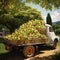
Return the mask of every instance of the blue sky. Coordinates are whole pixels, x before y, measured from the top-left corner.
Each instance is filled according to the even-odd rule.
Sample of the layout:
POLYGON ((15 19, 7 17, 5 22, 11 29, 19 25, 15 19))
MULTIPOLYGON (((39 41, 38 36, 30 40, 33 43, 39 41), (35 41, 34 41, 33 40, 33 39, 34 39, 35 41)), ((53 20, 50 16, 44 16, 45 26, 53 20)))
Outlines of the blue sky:
POLYGON ((60 8, 56 10, 53 9, 52 11, 47 11, 43 8, 38 5, 37 5, 30 3, 31 4, 27 3, 26 2, 27 5, 37 9, 37 10, 42 12, 42 15, 45 21, 46 21, 46 17, 48 12, 50 13, 52 20, 52 22, 60 21, 60 8))

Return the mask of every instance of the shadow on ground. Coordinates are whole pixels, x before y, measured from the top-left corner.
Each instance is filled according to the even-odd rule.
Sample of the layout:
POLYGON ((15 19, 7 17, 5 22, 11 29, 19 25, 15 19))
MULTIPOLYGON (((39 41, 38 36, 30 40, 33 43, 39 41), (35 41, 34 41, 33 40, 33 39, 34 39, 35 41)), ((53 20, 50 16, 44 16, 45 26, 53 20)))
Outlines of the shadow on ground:
MULTIPOLYGON (((0 55, 0 60, 21 60, 28 59, 24 57, 22 53, 23 52, 16 51, 12 51, 14 52, 9 52, 1 54, 0 55)), ((54 49, 52 47, 48 46, 40 46, 39 51, 34 55, 43 54, 45 52, 39 52, 41 51, 50 50, 54 49)), ((52 60, 52 57, 50 56, 48 57, 44 57, 42 58, 38 57, 34 57, 30 60, 52 60)))
POLYGON ((60 52, 59 52, 54 55, 54 60, 60 60, 60 52))
POLYGON ((21 52, 13 51, 15 52, 9 52, 2 54, 0 54, 0 60, 24 60, 24 58, 21 52))

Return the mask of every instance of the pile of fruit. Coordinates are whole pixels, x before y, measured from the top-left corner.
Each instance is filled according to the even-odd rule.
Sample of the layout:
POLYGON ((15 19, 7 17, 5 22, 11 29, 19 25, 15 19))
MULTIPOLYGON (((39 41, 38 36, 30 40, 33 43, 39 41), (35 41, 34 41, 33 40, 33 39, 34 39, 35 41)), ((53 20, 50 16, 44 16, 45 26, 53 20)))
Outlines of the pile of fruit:
MULTIPOLYGON (((43 20, 30 20, 32 21, 28 21, 28 22, 21 25, 18 30, 17 30, 10 35, 3 37, 5 38, 9 39, 7 40, 16 41, 14 42, 21 41, 19 42, 23 41, 30 41, 35 40, 36 37, 36 41, 38 41, 40 37, 40 40, 44 39, 42 40, 47 40, 47 38, 46 33, 45 35, 46 31, 46 29, 45 24, 43 20), (44 31, 45 33, 43 33, 44 31)), ((23 42, 25 43, 27 42, 23 42)))

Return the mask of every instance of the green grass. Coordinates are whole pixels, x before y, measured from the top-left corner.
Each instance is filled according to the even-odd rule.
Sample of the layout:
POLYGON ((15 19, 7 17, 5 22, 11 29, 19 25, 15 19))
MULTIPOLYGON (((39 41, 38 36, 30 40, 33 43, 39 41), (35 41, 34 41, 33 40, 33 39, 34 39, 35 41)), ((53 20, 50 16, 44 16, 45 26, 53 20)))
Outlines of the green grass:
POLYGON ((0 55, 2 53, 6 53, 8 51, 6 50, 5 49, 5 45, 3 43, 3 38, 0 38, 0 55))
POLYGON ((58 46, 60 47, 60 42, 58 42, 58 46))
POLYGON ((59 34, 59 40, 58 45, 60 48, 60 36, 59 34))
POLYGON ((6 53, 8 51, 4 49, 6 48, 5 47, 3 43, 0 43, 0 55, 2 53, 6 53))

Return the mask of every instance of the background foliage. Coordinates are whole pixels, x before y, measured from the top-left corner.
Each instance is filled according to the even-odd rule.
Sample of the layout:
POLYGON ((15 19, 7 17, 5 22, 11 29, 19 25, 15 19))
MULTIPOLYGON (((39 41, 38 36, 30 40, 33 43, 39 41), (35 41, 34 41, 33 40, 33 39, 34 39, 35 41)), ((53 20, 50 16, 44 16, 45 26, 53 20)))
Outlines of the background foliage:
MULTIPOLYGON (((41 20, 42 19, 41 12, 37 11, 37 10, 32 8, 25 5, 25 3, 31 3, 32 1, 33 4, 37 4, 41 6, 41 7, 46 9, 46 10, 50 9, 48 10, 52 10, 52 8, 56 8, 55 9, 60 7, 60 0, 56 1, 58 0, 0 0, 0 28, 1 26, 4 27, 8 27, 6 28, 10 29, 11 33, 12 32, 21 25, 29 20, 34 19, 32 20, 36 19, 40 19, 41 20), (12 28, 13 26, 13 30, 12 28), (17 23, 18 23, 18 24, 17 25, 17 23)), ((59 30, 59 29, 58 28, 58 30, 59 30)), ((57 31, 57 30, 56 29, 56 31, 57 31)))
POLYGON ((60 21, 56 22, 53 24, 53 28, 54 28, 56 34, 60 35, 60 21))
MULTIPOLYGON (((35 20, 35 19, 38 19, 38 20, 44 20, 42 19, 42 16, 40 11, 38 11, 37 10, 25 5, 24 3, 20 2, 20 0, 17 1, 17 0, 11 0, 11 1, 9 1, 7 0, 8 2, 6 3, 6 6, 5 3, 6 1, 3 3, 4 4, 4 8, 3 9, 2 8, 0 12, 3 12, 3 13, 1 13, 1 15, 0 15, 0 26, 2 26, 2 27, 0 27, 0 30, 2 27, 7 27, 8 29, 10 29, 10 32, 13 32, 14 30, 24 23, 28 22, 29 20, 35 20), (4 11, 1 11, 4 10, 4 11), (7 11, 5 12, 5 11, 7 11), (13 2, 14 2, 14 3, 13 2)), ((3 0, 4 1, 4 0, 3 0)))
POLYGON ((47 24, 52 25, 52 20, 50 14, 51 13, 48 13, 46 18, 46 22, 47 24))

